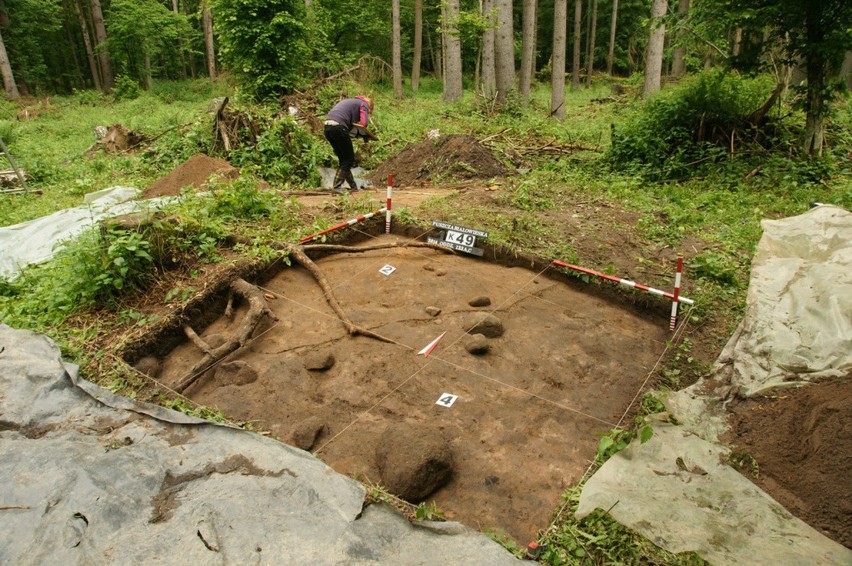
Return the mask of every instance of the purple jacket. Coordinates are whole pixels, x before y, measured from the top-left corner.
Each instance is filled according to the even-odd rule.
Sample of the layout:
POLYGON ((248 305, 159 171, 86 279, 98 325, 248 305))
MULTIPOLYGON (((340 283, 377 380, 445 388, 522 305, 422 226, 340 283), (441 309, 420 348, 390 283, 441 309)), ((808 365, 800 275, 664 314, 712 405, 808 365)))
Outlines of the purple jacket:
POLYGON ((365 127, 368 125, 369 117, 369 108, 363 97, 346 98, 334 106, 327 114, 326 119, 335 121, 351 130, 353 124, 358 123, 365 127))

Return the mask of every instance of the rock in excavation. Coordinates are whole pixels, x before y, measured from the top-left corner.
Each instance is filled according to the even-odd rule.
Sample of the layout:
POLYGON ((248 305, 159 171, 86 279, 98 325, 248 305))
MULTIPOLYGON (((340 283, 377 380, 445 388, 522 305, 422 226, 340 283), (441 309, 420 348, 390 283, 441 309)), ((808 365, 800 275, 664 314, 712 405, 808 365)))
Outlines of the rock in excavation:
POLYGON ((139 372, 152 378, 158 378, 162 368, 160 360, 154 356, 145 356, 136 362, 133 366, 139 372))
POLYGON ((314 416, 310 416, 295 425, 292 434, 292 441, 294 446, 303 450, 308 451, 315 445, 318 438, 326 429, 326 424, 318 417, 314 416))
POLYGON ((466 350, 473 355, 484 355, 490 351, 490 345, 486 337, 482 334, 477 333, 466 338, 464 345, 466 350))
POLYGON ((433 306, 429 306, 425 308, 425 312, 429 314, 430 316, 435 317, 439 315, 443 311, 438 307, 433 306))
POLYGON ((501 320, 492 314, 483 312, 473 312, 464 319, 463 327, 466 333, 473 334, 479 333, 489 338, 495 338, 501 336, 504 332, 504 328, 501 320))
POLYGON ((204 340, 210 348, 215 350, 226 343, 228 339, 224 334, 219 333, 215 333, 210 335, 203 338, 204 340))
POLYGON ((304 364, 306 369, 310 371, 323 372, 328 370, 333 367, 336 362, 336 360, 332 352, 328 351, 316 351, 318 352, 313 352, 306 356, 304 364))
POLYGON ((481 296, 470 300, 468 304, 472 307, 483 307, 491 305, 491 299, 486 296, 481 296))
POLYGON ((258 372, 246 362, 238 360, 236 361, 224 363, 218 366, 215 372, 215 378, 216 382, 222 385, 246 385, 255 382, 258 378, 258 372))
POLYGON ((452 475, 453 469, 453 458, 448 442, 439 430, 425 426, 407 423, 391 424, 382 435, 376 450, 376 464, 379 471, 381 484, 394 494, 410 502, 420 502, 448 482, 452 475))

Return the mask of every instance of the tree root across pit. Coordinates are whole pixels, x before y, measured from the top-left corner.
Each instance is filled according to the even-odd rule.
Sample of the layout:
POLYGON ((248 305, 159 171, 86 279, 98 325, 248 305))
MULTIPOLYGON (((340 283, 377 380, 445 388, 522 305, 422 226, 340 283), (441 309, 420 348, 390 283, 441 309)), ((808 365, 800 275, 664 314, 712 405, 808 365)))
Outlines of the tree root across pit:
MULTIPOLYGON (((246 345, 263 317, 268 316, 275 321, 279 320, 272 312, 261 289, 238 277, 229 284, 229 297, 224 316, 233 317, 233 300, 235 296, 243 297, 248 303, 248 311, 239 326, 223 344, 214 348, 201 338, 188 324, 183 329, 188 339, 205 354, 192 368, 187 376, 180 380, 173 390, 181 394, 200 378, 204 373, 233 352, 246 345)), ((433 244, 421 242, 392 243, 358 247, 352 246, 324 244, 302 245, 279 243, 274 246, 287 253, 290 258, 307 269, 321 287, 324 297, 343 325, 350 336, 359 335, 390 343, 389 339, 357 325, 344 312, 333 292, 331 284, 314 261, 308 256, 308 252, 314 251, 354 253, 401 247, 424 247, 452 253, 449 249, 433 244)))

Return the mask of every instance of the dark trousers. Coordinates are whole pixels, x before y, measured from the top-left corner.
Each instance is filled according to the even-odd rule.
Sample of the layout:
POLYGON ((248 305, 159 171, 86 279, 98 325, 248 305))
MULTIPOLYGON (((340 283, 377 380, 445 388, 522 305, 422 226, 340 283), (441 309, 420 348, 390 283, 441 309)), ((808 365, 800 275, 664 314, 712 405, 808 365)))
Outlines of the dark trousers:
POLYGON ((334 188, 339 189, 345 180, 349 185, 351 189, 357 190, 357 186, 352 176, 351 171, 355 164, 355 157, 353 145, 347 127, 342 125, 324 125, 324 134, 332 148, 339 161, 339 166, 334 183, 334 188))

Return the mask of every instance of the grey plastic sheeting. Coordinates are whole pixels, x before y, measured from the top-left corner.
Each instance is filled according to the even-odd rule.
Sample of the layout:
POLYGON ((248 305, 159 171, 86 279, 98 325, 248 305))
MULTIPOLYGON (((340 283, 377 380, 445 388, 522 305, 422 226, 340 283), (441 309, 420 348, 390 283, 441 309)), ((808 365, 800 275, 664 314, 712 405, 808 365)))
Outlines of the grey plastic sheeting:
POLYGON ((517 563, 513 556, 491 539, 457 523, 409 522, 391 507, 376 504, 363 508, 364 486, 339 474, 309 454, 260 435, 195 419, 161 407, 132 402, 76 377, 76 367, 62 363, 58 348, 46 337, 0 324, 0 559, 0 564, 32 565, 49 564, 416 564, 455 563, 491 565, 517 563))
POLYGON ((84 205, 59 211, 50 215, 15 225, 0 227, 0 278, 11 280, 18 277, 22 269, 32 264, 40 263, 51 258, 62 243, 72 239, 104 218, 112 217, 142 210, 158 208, 165 199, 152 199, 144 201, 131 201, 140 194, 138 189, 125 187, 113 187, 85 195, 84 205))
POLYGON ((683 426, 655 423, 653 439, 643 445, 636 441, 605 463, 585 484, 577 513, 581 519, 596 508, 607 509, 615 519, 672 552, 694 551, 714 564, 852 564, 852 553, 791 515, 772 498, 723 462, 730 451, 716 441, 727 428, 726 403, 735 395, 750 395, 776 387, 801 385, 816 377, 847 376, 852 372, 852 214, 835 206, 819 206, 802 215, 786 219, 763 222, 764 233, 755 254, 743 321, 722 352, 711 377, 665 398, 666 407, 683 426))

